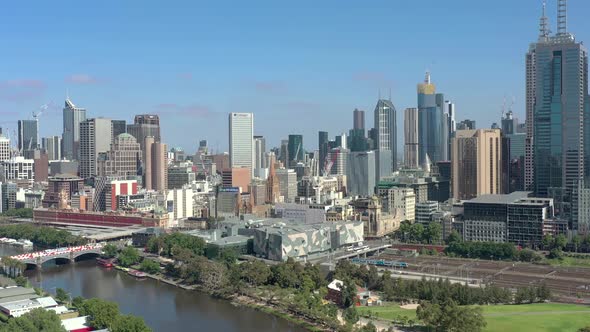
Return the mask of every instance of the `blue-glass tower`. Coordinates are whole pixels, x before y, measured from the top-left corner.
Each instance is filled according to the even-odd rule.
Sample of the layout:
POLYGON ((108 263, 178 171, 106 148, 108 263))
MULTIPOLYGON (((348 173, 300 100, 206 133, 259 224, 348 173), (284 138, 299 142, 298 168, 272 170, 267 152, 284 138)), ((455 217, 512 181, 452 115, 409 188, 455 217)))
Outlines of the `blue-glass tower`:
POLYGON ((427 155, 431 162, 445 161, 447 159, 446 150, 448 125, 444 119, 444 94, 435 94, 436 86, 430 82, 430 73, 427 73, 424 83, 418 84, 418 129, 419 140, 418 145, 419 161, 420 165, 424 165, 427 155))

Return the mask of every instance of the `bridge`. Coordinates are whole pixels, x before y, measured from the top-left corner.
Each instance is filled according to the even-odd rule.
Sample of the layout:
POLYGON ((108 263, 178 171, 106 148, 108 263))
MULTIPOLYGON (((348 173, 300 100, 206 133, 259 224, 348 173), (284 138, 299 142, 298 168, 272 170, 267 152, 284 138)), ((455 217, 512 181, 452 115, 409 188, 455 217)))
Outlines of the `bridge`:
POLYGON ((54 260, 57 262, 60 261, 74 262, 83 256, 96 257, 101 255, 104 244, 98 243, 72 247, 67 247, 54 249, 50 249, 43 251, 22 254, 10 257, 30 266, 40 267, 44 263, 54 260))

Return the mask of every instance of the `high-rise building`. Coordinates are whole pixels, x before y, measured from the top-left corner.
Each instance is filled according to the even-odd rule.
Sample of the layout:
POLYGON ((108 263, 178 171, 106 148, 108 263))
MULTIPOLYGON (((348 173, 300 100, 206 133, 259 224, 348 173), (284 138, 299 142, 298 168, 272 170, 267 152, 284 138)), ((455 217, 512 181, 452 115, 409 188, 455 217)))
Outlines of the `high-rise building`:
POLYGON ((38 120, 18 120, 18 148, 24 155, 24 151, 29 150, 33 150, 39 148, 38 141, 38 120))
POLYGON ((515 134, 518 127, 518 119, 514 116, 512 111, 508 111, 502 119, 501 125, 502 133, 505 135, 510 135, 515 134))
POLYGON ((143 152, 145 147, 144 145, 146 137, 153 137, 156 143, 161 142, 160 127, 159 115, 147 114, 143 114, 141 115, 136 115, 134 118, 134 123, 127 125, 127 133, 128 133, 135 137, 140 146, 143 152))
POLYGON ((348 154, 347 181, 347 192, 351 195, 356 195, 365 197, 369 197, 373 195, 375 191, 376 179, 376 160, 374 151, 370 151, 366 152, 352 152, 348 154))
POLYGON ((391 167, 394 172, 397 168, 397 112, 391 100, 380 99, 377 104, 374 111, 374 127, 376 131, 377 138, 375 150, 387 150, 391 151, 391 167))
POLYGON ((289 203, 294 203, 297 195, 297 175, 295 171, 291 169, 283 168, 276 170, 276 175, 279 182, 279 188, 280 194, 283 198, 284 202, 289 203))
POLYGON ((233 187, 236 188, 240 188, 242 192, 246 192, 251 182, 251 175, 250 171, 246 168, 228 168, 230 169, 225 169, 221 171, 222 179, 222 185, 227 188, 233 187))
POLYGON ((62 150, 61 148, 62 144, 62 140, 60 136, 51 136, 42 138, 42 147, 47 153, 49 160, 62 160, 62 150))
POLYGON ((481 129, 477 130, 458 130, 453 138, 452 151, 452 191, 454 198, 462 200, 471 199, 484 194, 502 194, 502 142, 501 131, 498 129, 481 129))
POLYGON ((112 141, 112 124, 110 119, 100 118, 93 118, 85 120, 80 123, 80 155, 79 159, 80 177, 85 178, 89 178, 98 175, 97 163, 99 154, 109 152, 112 141))
POLYGON ((319 162, 319 167, 321 172, 323 171, 325 164, 327 155, 328 155, 329 148, 328 144, 329 144, 328 132, 322 131, 320 131, 318 136, 318 140, 319 162))
POLYGON ((253 113, 229 113, 229 134, 230 166, 232 168, 238 168, 243 167, 248 168, 252 173, 254 166, 254 143, 253 139, 254 117, 253 113))
POLYGON ((457 125, 456 130, 475 130, 476 128, 476 124, 475 120, 472 120, 466 119, 456 124, 457 125))
POLYGON ((142 153, 140 146, 136 139, 131 134, 123 133, 116 137, 111 146, 111 148, 98 162, 98 175, 103 176, 119 176, 124 177, 140 175, 139 171, 141 167, 142 153))
POLYGON ((34 182, 46 182, 48 178, 49 170, 49 161, 48 156, 45 150, 40 149, 36 149, 31 151, 32 153, 34 162, 33 166, 34 176, 34 182))
POLYGON ((358 130, 362 130, 364 136, 365 126, 365 111, 361 110, 355 109, 353 113, 353 129, 358 130))
POLYGON ((126 120, 112 120, 113 132, 113 140, 121 134, 126 133, 127 133, 127 129, 126 120))
POLYGON ((291 166, 299 162, 304 160, 303 135, 291 134, 288 137, 288 147, 289 165, 285 166, 291 166))
POLYGON ((269 175, 267 179, 266 186, 266 203, 270 203, 273 204, 279 202, 280 190, 280 183, 276 173, 276 169, 275 168, 276 162, 274 154, 271 153, 269 156, 269 175))
POLYGON ((451 155, 451 141, 454 134, 456 130, 455 109, 455 104, 448 100, 444 102, 443 117, 444 121, 442 122, 447 124, 447 128, 445 134, 447 142, 446 145, 446 161, 450 161, 451 155))
POLYGON ((167 186, 169 190, 174 189, 178 189, 182 188, 186 185, 191 183, 196 180, 196 176, 195 172, 193 172, 191 164, 187 163, 182 163, 178 164, 173 164, 168 167, 167 186))
POLYGON ((10 140, 8 137, 2 136, 0 133, 0 162, 7 160, 11 158, 11 152, 12 150, 10 144, 10 140))
POLYGON ((590 163, 585 163, 590 157, 590 144, 584 144, 590 137, 590 98, 588 94, 588 52, 582 43, 576 41, 573 35, 567 31, 566 20, 567 15, 566 0, 558 0, 558 27, 556 35, 550 36, 544 8, 540 26, 540 33, 537 43, 532 43, 526 56, 527 128, 527 145, 525 163, 525 185, 534 190, 535 194, 542 197, 550 196, 555 198, 556 210, 567 215, 570 211, 569 200, 578 180, 589 174, 590 163))
POLYGON ((62 139, 63 149, 62 154, 65 159, 72 160, 78 160, 79 156, 80 130, 80 123, 86 119, 86 109, 76 107, 70 99, 66 99, 63 111, 63 134, 62 139))
POLYGON ((23 180, 28 180, 33 183, 34 177, 34 159, 26 159, 21 156, 17 156, 17 157, 6 160, 0 163, 0 171, 1 169, 0 177, 1 177, 0 181, 23 180))
POLYGON ((260 169, 267 168, 265 155, 266 153, 266 141, 264 137, 262 136, 254 136, 255 159, 254 166, 255 169, 260 169))
POLYGON ((418 92, 418 115, 419 137, 418 141, 419 145, 419 161, 420 165, 424 164, 428 157, 432 162, 436 162, 447 159, 445 155, 447 141, 446 138, 448 129, 448 125, 444 120, 444 94, 436 94, 436 89, 435 85, 431 83, 430 75, 427 71, 424 83, 418 84, 417 90, 418 92))
POLYGON ((418 156, 419 151, 418 120, 418 108, 408 108, 405 110, 404 127, 405 142, 404 157, 405 165, 407 168, 414 169, 418 168, 419 164, 419 160, 418 156))
POLYGON ((168 181, 167 177, 168 173, 167 160, 167 145, 159 142, 156 142, 154 137, 149 136, 145 138, 144 146, 145 146, 143 157, 144 157, 144 187, 148 190, 163 191, 167 190, 167 185, 168 181))

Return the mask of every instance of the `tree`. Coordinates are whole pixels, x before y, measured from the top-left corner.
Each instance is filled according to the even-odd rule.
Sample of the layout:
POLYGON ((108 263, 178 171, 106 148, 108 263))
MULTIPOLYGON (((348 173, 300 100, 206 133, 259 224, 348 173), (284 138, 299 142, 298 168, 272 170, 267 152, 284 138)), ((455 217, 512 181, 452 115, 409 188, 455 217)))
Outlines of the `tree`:
POLYGON ((241 273, 241 278, 248 283, 254 286, 264 285, 268 282, 271 276, 271 270, 269 266, 263 262, 258 260, 247 262, 240 265, 241 273))
POLYGON ((564 249, 566 246, 568 241, 567 240, 566 236, 564 234, 560 234, 556 237, 555 238, 554 243, 554 247, 560 250, 564 249))
POLYGON ((116 246, 112 244, 108 244, 104 246, 102 250, 103 252, 103 257, 108 258, 113 258, 117 256, 118 250, 116 246))
POLYGON ((135 264, 139 261, 140 257, 138 252, 135 248, 131 247, 125 247, 119 254, 117 258, 120 265, 124 267, 128 267, 135 264))
POLYGON ((543 249, 544 248, 545 250, 549 250, 553 248, 554 242, 553 236, 549 234, 545 234, 542 240, 543 249))
POLYGON ((77 296, 72 299, 72 306, 77 309, 78 309, 82 308, 83 304, 84 304, 85 300, 84 298, 80 296, 77 296))
POLYGON ((462 241, 462 240, 459 234, 456 230, 452 230, 448 237, 446 241, 447 243, 448 244, 456 242, 458 242, 462 241))
POLYGON ((368 322, 367 324, 362 327, 357 331, 361 332, 377 332, 377 328, 376 327, 372 322, 368 322))
POLYGON ((26 287, 28 283, 28 279, 25 277, 21 275, 18 276, 14 278, 16 279, 14 279, 17 285, 17 286, 22 287, 26 287))
POLYGON ((423 238, 424 234, 424 227, 421 223, 416 223, 411 225, 410 233, 410 237, 412 241, 421 242, 423 238))
POLYGON ((226 265, 227 268, 236 263, 238 259, 238 253, 233 249, 225 249, 227 250, 222 250, 218 259, 221 262, 226 265))
POLYGON ((427 303, 423 303, 416 309, 417 317, 422 320, 427 327, 440 331, 453 332, 459 332, 464 331, 479 332, 487 325, 483 316, 481 307, 458 306, 454 301, 450 300, 441 305, 427 303))
POLYGON ((539 302, 544 302, 551 299, 551 292, 548 286, 543 282, 536 290, 536 297, 538 298, 539 302))
POLYGON ((344 308, 347 308, 354 305, 356 303, 357 293, 356 285, 352 279, 348 278, 349 279, 344 280, 344 284, 341 288, 341 294, 342 298, 341 302, 344 308))
POLYGON ((114 302, 107 301, 95 298, 84 301, 82 306, 79 310, 80 315, 84 316, 86 315, 90 316, 90 323, 94 328, 101 329, 110 328, 113 323, 119 315, 119 310, 118 305, 114 302))
POLYGON ((427 242, 431 244, 434 243, 438 243, 440 240, 442 233, 442 228, 440 223, 438 222, 430 222, 426 228, 424 232, 424 237, 427 242))
POLYGON ((351 324, 356 324, 359 320, 359 316, 358 312, 354 306, 351 306, 344 310, 343 315, 344 320, 348 323, 351 324))
POLYGON ((145 258, 141 263, 140 266, 140 270, 150 274, 155 274, 160 272, 160 264, 157 262, 153 260, 145 258))
POLYGON ((582 237, 579 235, 575 235, 572 239, 572 244, 574 248, 575 252, 578 252, 578 250, 580 246, 582 243, 582 237))
POLYGON ((588 327, 581 328, 577 331, 579 332, 590 332, 590 326, 586 326, 588 327))
POLYGON ((57 288, 56 290, 56 294, 55 298, 57 302, 63 304, 68 302, 70 298, 70 296, 65 290, 61 288, 57 288))
POLYGON ((563 259, 563 255, 564 257, 562 250, 561 250, 557 248, 552 248, 549 253, 548 258, 553 259, 563 259))
POLYGON ((37 308, 19 317, 9 319, 5 325, 0 326, 0 332, 31 332, 35 331, 46 332, 65 332, 66 330, 61 324, 61 320, 54 311, 37 308))
POLYGON ((151 332, 152 330, 147 326, 142 318, 136 316, 130 315, 119 315, 112 324, 111 328, 109 330, 112 332, 151 332))

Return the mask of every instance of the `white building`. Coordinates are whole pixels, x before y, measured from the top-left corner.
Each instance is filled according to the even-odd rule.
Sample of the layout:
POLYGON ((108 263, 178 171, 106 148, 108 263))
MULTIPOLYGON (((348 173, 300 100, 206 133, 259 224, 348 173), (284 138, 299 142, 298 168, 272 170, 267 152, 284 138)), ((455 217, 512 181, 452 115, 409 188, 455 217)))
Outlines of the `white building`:
POLYGON ((49 160, 61 160, 62 158, 62 151, 61 149, 62 141, 61 137, 57 136, 49 136, 51 137, 46 137, 42 138, 42 148, 46 150, 48 157, 49 160))
POLYGON ((280 195, 283 197, 283 201, 287 203, 291 203, 295 202, 295 198, 297 197, 297 175, 295 171, 291 169, 284 168, 276 170, 276 174, 279 180, 279 185, 280 195))
POLYGON ((253 137, 254 117, 253 113, 229 113, 229 146, 230 168, 237 168, 246 167, 252 172, 254 168, 254 141, 253 137))
POLYGON ((275 213, 277 217, 306 224, 311 224, 322 223, 326 221, 326 213, 330 207, 322 204, 306 204, 284 203, 277 203, 275 206, 275 213))
POLYGON ((188 218, 194 216, 193 201, 193 189, 172 189, 167 192, 166 200, 167 202, 167 209, 169 217, 169 225, 171 226, 175 224, 180 219, 188 218))
POLYGON ((34 160, 30 159, 26 159, 21 156, 17 156, 17 157, 7 160, 1 162, 3 173, 4 178, 6 181, 13 180, 27 180, 34 181, 34 172, 33 170, 34 160))
POLYGON ((9 160, 11 157, 11 151, 10 140, 8 137, 2 136, 0 134, 0 162, 2 161, 9 160))
POLYGON ((394 190, 393 191, 393 207, 395 211, 395 215, 399 217, 402 220, 413 222, 415 219, 416 194, 412 188, 407 188, 395 187, 390 189, 394 190))

